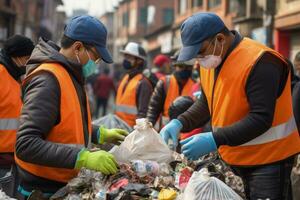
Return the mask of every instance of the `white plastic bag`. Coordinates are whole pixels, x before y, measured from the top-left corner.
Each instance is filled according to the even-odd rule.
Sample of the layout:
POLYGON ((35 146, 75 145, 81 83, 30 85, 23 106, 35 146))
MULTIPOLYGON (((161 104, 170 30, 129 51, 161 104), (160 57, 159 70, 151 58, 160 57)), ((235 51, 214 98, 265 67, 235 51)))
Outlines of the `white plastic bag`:
POLYGON ((3 200, 17 200, 13 198, 11 198, 4 193, 0 187, 0 199, 3 200))
POLYGON ((242 198, 237 194, 229 187, 224 183, 220 180, 214 177, 210 177, 207 168, 203 168, 198 172, 194 172, 188 183, 186 188, 184 192, 183 200, 197 200, 201 199, 206 200, 242 200, 242 198))
POLYGON ((171 151, 161 138, 159 134, 153 129, 151 123, 147 119, 144 118, 136 120, 136 125, 134 128, 135 130, 127 136, 122 144, 118 147, 113 148, 111 152, 119 163, 128 163, 134 160, 146 160, 155 161, 159 163, 168 163, 172 161, 172 153, 171 151))

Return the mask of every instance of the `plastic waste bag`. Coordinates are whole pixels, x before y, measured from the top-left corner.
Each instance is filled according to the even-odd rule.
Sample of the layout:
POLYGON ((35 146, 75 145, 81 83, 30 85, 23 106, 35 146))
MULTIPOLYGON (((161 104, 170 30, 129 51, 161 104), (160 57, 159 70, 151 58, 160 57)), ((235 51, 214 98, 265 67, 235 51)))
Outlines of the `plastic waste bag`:
POLYGON ((104 126, 107 128, 116 128, 123 129, 129 132, 133 131, 132 130, 132 128, 124 121, 117 116, 113 114, 109 114, 105 116, 93 121, 92 124, 99 127, 103 125, 104 126))
POLYGON ((11 198, 4 193, 1 189, 0 187, 0 199, 3 200, 17 200, 13 198, 11 198))
POLYGON ((146 160, 155 161, 159 163, 168 163, 172 161, 172 152, 164 142, 161 138, 159 134, 153 129, 151 123, 147 119, 144 118, 136 120, 136 126, 133 126, 135 130, 126 137, 124 141, 119 147, 117 146, 110 151, 115 157, 118 162, 123 163, 129 163, 134 160, 146 160))
POLYGON ((203 168, 198 172, 194 172, 192 176, 189 181, 184 193, 183 199, 186 200, 199 200, 197 199, 214 200, 218 199, 227 200, 242 200, 242 198, 237 194, 229 187, 219 179, 214 177, 210 177, 207 168, 203 168))

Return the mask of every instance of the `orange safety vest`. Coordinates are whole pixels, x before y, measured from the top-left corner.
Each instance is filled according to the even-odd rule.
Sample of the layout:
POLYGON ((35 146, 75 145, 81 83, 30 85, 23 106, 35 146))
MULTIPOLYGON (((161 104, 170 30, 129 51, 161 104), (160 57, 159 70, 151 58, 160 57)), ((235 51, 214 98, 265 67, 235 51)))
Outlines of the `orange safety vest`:
POLYGON ((168 112, 169 108, 174 100, 178 97, 181 96, 190 96, 192 88, 195 83, 191 78, 188 79, 181 92, 181 94, 179 90, 179 86, 177 81, 174 75, 172 75, 168 77, 163 77, 162 80, 163 80, 165 85, 166 85, 166 96, 164 104, 164 109, 163 113, 162 120, 163 125, 165 125, 170 121, 168 112))
POLYGON ((0 153, 13 153, 15 145, 16 139, 16 133, 19 125, 19 121, 20 113, 22 105, 21 96, 21 87, 19 82, 12 77, 4 66, 0 64, 0 73, 1 77, 0 92, 0 146, 0 153))
MULTIPOLYGON (((42 71, 46 71, 51 73, 57 78, 60 88, 60 122, 55 126, 51 130, 46 139, 48 142, 58 143, 62 145, 66 145, 83 148, 85 143, 83 129, 82 112, 81 114, 80 104, 76 90, 74 86, 71 78, 67 71, 60 64, 52 63, 48 63, 46 64, 42 64, 31 73, 26 78, 23 84, 30 80, 34 76, 38 75, 38 73, 42 71)), ((60 182, 66 183, 77 175, 78 170, 52 167, 48 166, 44 166, 23 161, 16 156, 15 155, 15 159, 18 166, 36 176, 60 182)), ((88 101, 87 99, 88 122, 89 134, 91 134, 91 120, 88 101)))
MULTIPOLYGON (((273 50, 248 38, 244 38, 237 47, 233 50, 225 61, 219 74, 216 81, 214 81, 214 69, 206 69, 201 67, 200 72, 202 88, 207 98, 212 120, 212 125, 214 132, 219 128, 223 128, 237 123, 246 116, 247 116, 250 110, 245 90, 247 80, 252 69, 256 62, 265 52, 269 52, 276 56, 286 63, 284 59, 280 54, 273 50)), ((251 166, 267 164, 282 160, 300 152, 300 141, 292 109, 291 86, 291 76, 289 75, 285 87, 280 97, 277 99, 272 127, 264 133, 256 138, 244 144, 237 146, 233 146, 221 145, 218 150, 223 160, 231 165, 244 166, 251 166)))
POLYGON ((137 85, 143 77, 143 75, 141 74, 136 74, 138 75, 134 76, 128 83, 129 75, 125 75, 125 76, 122 80, 118 88, 116 100, 116 115, 126 122, 126 123, 132 127, 135 125, 135 122, 138 111, 137 112, 136 95, 137 85))

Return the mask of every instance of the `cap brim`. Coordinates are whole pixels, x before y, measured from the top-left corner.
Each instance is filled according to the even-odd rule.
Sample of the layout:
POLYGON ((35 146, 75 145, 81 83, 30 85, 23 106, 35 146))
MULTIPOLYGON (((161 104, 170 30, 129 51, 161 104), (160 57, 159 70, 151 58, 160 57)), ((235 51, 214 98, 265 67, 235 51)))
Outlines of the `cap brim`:
POLYGON ((183 62, 188 61, 196 57, 202 45, 202 43, 197 44, 192 46, 184 46, 184 47, 180 49, 180 52, 177 59, 178 62, 183 62))
POLYGON ((186 61, 176 61, 172 62, 173 65, 177 65, 188 66, 194 66, 194 65, 196 61, 196 60, 194 57, 193 59, 186 61))
POLYGON ((131 55, 142 59, 145 60, 147 59, 145 57, 134 54, 131 52, 123 50, 120 50, 120 53, 125 54, 131 55))
POLYGON ((113 63, 113 60, 108 50, 106 49, 108 48, 96 46, 96 48, 101 57, 104 61, 105 62, 111 64, 109 63, 113 63))

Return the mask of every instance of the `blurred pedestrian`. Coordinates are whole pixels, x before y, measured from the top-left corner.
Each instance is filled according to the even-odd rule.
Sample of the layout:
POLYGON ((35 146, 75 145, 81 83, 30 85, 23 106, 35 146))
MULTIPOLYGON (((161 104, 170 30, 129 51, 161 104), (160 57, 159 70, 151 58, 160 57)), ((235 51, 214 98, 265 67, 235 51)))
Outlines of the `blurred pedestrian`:
MULTIPOLYGON (((293 106, 293 110, 296 122, 298 129, 299 132, 300 128, 300 76, 299 78, 300 72, 300 52, 298 52, 295 57, 293 65, 291 64, 290 63, 293 74, 292 72, 292 86, 293 86, 292 90, 293 106)), ((295 160, 294 166, 292 170, 291 177, 293 195, 293 199, 300 199, 300 157, 299 154, 295 160)))
POLYGON ((173 101, 179 96, 188 96, 188 95, 192 96, 191 90, 195 83, 191 76, 194 62, 193 60, 186 62, 176 62, 179 52, 176 52, 172 58, 173 62, 174 71, 172 75, 168 75, 162 78, 161 79, 156 86, 151 98, 147 114, 147 117, 152 124, 155 125, 157 121, 162 114, 162 122, 159 128, 165 125, 169 122, 169 113, 168 115, 169 108, 173 101))
POLYGON ((156 76, 159 79, 165 76, 166 75, 170 74, 171 70, 170 68, 171 66, 171 61, 169 57, 165 55, 161 54, 160 54, 156 56, 153 61, 154 66, 152 70, 152 71, 156 76))
POLYGON ((294 64, 295 74, 298 76, 300 76, 300 52, 297 52, 296 56, 295 56, 293 64, 294 64))
POLYGON ((143 75, 143 71, 146 66, 146 53, 143 47, 137 43, 131 42, 126 45, 125 50, 121 50, 121 52, 124 56, 123 67, 126 71, 125 75, 121 81, 117 91, 116 102, 116 114, 129 125, 133 127, 137 118, 145 118, 147 113, 148 107, 149 102, 152 94, 153 89, 151 84, 149 80, 143 75))
POLYGON ((99 115, 99 110, 101 107, 102 111, 102 116, 105 116, 106 114, 108 101, 111 93, 112 91, 115 96, 116 92, 116 91, 114 83, 112 77, 109 76, 110 72, 111 71, 107 68, 104 68, 103 73, 100 74, 97 78, 94 84, 94 93, 96 97, 96 108, 95 117, 97 118, 99 115))

